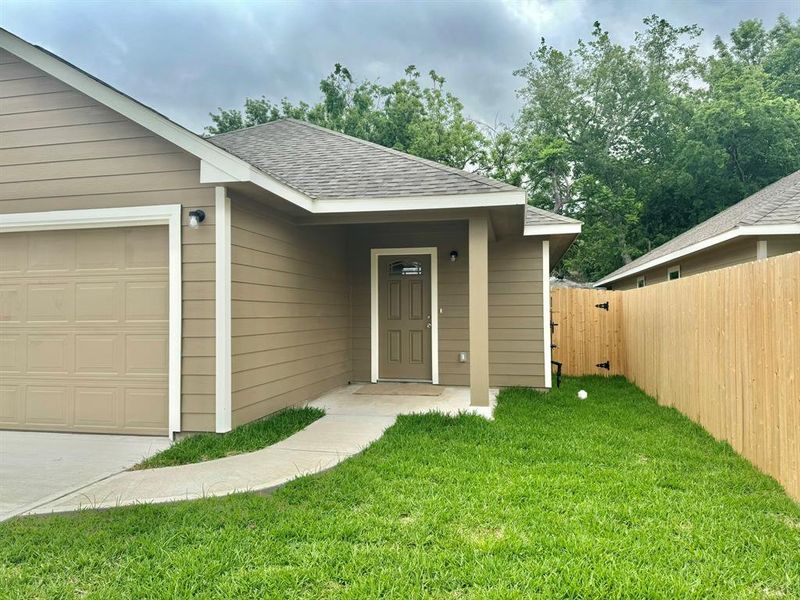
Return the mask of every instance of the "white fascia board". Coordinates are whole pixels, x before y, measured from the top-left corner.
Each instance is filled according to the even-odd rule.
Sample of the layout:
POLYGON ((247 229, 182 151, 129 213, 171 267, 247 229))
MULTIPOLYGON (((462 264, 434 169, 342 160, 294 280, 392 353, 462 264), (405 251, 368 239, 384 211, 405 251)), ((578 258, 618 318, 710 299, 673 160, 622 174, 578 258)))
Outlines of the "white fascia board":
POLYGON ((747 235, 751 236, 758 235, 800 235, 800 223, 794 224, 757 225, 741 226, 737 229, 741 232, 741 235, 747 235))
POLYGON ((250 182, 270 192, 275 194, 296 205, 313 213, 314 200, 301 192, 282 182, 245 163, 245 167, 233 176, 204 160, 201 160, 200 171, 200 183, 209 184, 226 184, 238 182, 250 182))
POLYGON ((523 235, 526 236, 545 236, 554 235, 581 234, 582 223, 561 223, 559 224, 555 224, 525 225, 523 235))
POLYGON ((688 255, 734 239, 747 236, 800 235, 800 224, 780 224, 776 225, 754 225, 740 226, 728 231, 646 262, 628 271, 612 277, 607 277, 595 283, 593 287, 598 287, 621 279, 630 277, 642 272, 674 261, 688 255))
POLYGON ((524 191, 507 191, 469 194, 455 194, 424 196, 409 196, 319 200, 314 200, 311 212, 318 214, 335 213, 377 212, 388 211, 463 208, 522 205, 526 203, 524 191))

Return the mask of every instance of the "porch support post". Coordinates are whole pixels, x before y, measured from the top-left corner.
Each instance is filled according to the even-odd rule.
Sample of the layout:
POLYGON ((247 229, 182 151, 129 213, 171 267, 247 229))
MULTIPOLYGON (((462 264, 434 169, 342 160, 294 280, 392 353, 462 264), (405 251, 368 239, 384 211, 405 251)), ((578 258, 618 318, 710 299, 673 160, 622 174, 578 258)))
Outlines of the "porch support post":
POLYGON ((470 391, 471 405, 484 406, 489 404, 488 318, 488 247, 489 227, 488 216, 471 217, 469 221, 469 336, 470 362, 470 391))

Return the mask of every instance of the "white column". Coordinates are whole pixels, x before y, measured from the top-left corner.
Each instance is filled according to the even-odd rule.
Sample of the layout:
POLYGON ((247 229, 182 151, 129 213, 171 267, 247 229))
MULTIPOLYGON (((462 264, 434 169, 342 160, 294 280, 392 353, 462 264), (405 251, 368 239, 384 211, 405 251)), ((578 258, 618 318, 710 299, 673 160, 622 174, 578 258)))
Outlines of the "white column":
POLYGON ((551 344, 550 309, 550 271, 549 248, 549 240, 543 240, 542 245, 542 270, 543 284, 542 288, 543 298, 544 353, 544 378, 545 388, 552 388, 552 369, 551 358, 552 349, 551 344))
POLYGON ((216 279, 215 296, 216 311, 215 316, 216 352, 215 368, 216 394, 216 432, 221 433, 230 431, 232 427, 231 392, 231 201, 227 196, 225 187, 219 186, 215 188, 215 256, 216 264, 215 275, 216 279))

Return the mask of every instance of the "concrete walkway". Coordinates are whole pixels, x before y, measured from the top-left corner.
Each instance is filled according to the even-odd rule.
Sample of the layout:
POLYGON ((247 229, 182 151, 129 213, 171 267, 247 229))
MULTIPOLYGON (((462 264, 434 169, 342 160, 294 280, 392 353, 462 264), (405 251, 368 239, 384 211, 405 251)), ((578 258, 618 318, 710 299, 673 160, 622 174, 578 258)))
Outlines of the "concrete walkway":
POLYGON ((364 449, 394 423, 397 415, 435 411, 451 414, 474 412, 491 419, 491 408, 470 408, 468 388, 445 388, 442 396, 396 396, 353 395, 360 385, 351 385, 331 392, 308 404, 326 409, 326 415, 303 430, 276 444, 255 452, 189 465, 120 473, 77 491, 31 509, 26 514, 66 512, 89 508, 103 508, 143 503, 157 503, 226 495, 238 492, 272 489, 298 477, 327 470, 364 449))

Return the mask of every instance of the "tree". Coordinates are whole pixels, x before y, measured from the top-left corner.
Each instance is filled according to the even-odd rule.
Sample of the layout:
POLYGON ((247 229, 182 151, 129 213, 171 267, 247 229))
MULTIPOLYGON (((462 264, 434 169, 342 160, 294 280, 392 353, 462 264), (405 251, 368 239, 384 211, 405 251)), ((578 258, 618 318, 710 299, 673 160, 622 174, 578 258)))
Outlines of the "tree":
POLYGON ((717 37, 713 56, 700 58, 695 41, 701 30, 695 26, 676 27, 653 15, 628 48, 616 43, 596 24, 590 40, 565 53, 542 43, 527 66, 516 72, 525 81, 520 93, 525 105, 515 125, 515 158, 532 203, 584 220, 583 233, 559 267, 574 277, 594 280, 800 167, 800 25, 782 17, 769 32, 760 21, 742 21, 726 42, 717 37))
POLYGON ((579 41, 575 50, 564 53, 543 41, 526 66, 515 73, 525 80, 520 95, 525 104, 516 125, 518 156, 531 203, 582 219, 586 224, 580 241, 564 264, 577 277, 596 278, 631 260, 648 247, 639 225, 646 197, 642 185, 665 161, 664 152, 670 147, 669 136, 685 122, 685 102, 699 65, 693 40, 700 34, 695 26, 676 28, 655 16, 645 19, 646 31, 637 34, 635 43, 627 48, 613 42, 597 22, 589 42, 579 41))
POLYGON ((207 133, 213 135, 289 117, 308 121, 324 127, 451 166, 461 168, 474 166, 481 155, 486 138, 476 123, 464 116, 462 103, 455 95, 445 89, 446 79, 433 71, 429 71, 430 85, 422 86, 420 72, 412 65, 405 69, 404 76, 386 87, 370 81, 356 82, 348 68, 337 63, 331 73, 320 82, 321 99, 313 106, 303 102, 295 104, 285 98, 278 104, 263 97, 259 99, 246 99, 243 112, 237 109, 223 109, 211 114, 212 125, 206 128, 207 133))

